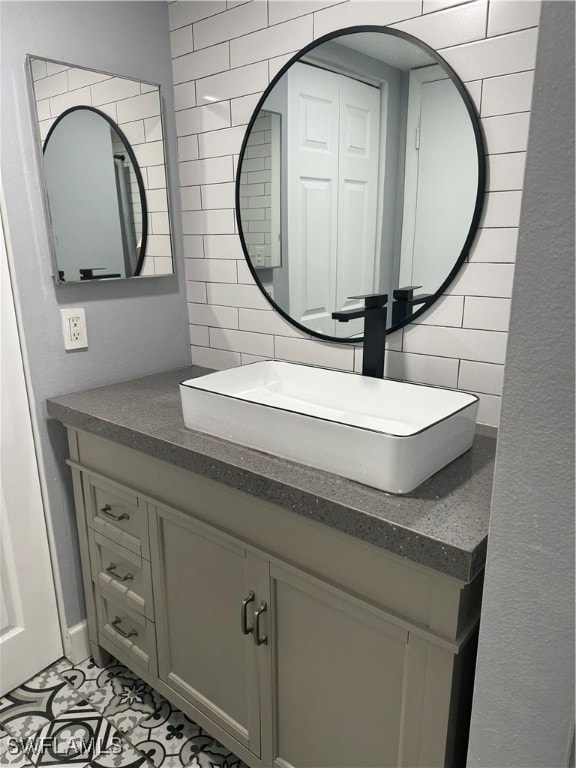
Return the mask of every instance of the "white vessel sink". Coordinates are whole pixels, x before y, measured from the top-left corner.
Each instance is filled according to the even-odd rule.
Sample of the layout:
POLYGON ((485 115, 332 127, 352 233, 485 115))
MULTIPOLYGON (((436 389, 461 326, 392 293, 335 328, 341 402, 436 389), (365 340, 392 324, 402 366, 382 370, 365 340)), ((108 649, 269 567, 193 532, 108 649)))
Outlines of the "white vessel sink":
POLYGON ((375 379, 354 374, 290 363, 266 361, 217 372, 182 382, 180 388, 185 426, 190 428, 342 476, 391 493, 402 494, 412 491, 425 480, 471 447, 473 441, 478 398, 474 395, 458 391, 385 379, 375 379))

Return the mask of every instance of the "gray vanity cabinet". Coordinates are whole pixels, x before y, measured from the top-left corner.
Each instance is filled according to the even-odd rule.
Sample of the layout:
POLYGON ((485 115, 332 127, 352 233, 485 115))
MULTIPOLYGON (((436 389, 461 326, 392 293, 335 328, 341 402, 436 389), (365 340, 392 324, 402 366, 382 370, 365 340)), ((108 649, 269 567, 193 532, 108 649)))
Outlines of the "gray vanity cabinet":
POLYGON ((323 582, 285 566, 273 564, 271 569, 274 627, 272 635, 276 700, 276 766, 351 767, 388 766, 397 764, 402 723, 404 664, 409 632, 392 624, 370 606, 323 582))
POLYGON ((175 510, 156 505, 151 508, 152 563, 154 572, 159 678, 185 700, 216 722, 234 738, 256 756, 261 755, 261 682, 266 679, 266 657, 253 642, 255 591, 261 593, 266 581, 267 563, 246 549, 241 543, 175 510))
POLYGON ((463 764, 458 741, 466 732, 467 673, 473 666, 474 637, 478 619, 481 579, 466 584, 210 479, 94 435, 68 429, 92 653, 100 663, 108 652, 130 667, 253 768, 381 768, 397 766, 436 768, 463 764))
POLYGON ((261 705, 269 699, 265 691, 275 688, 276 766, 358 767, 396 764, 401 729, 404 668, 408 632, 390 623, 380 612, 320 580, 249 550, 240 542, 175 510, 156 505, 151 513, 152 559, 157 607, 156 614, 159 678, 184 699, 209 717, 259 758, 261 754, 261 718, 269 728, 270 716, 261 705))

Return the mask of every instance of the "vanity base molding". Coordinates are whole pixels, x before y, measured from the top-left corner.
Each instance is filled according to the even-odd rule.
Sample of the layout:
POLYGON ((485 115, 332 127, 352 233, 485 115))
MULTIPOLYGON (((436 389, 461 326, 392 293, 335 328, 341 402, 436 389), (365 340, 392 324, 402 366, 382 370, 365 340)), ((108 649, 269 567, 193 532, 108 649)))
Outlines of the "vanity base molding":
POLYGON ((105 662, 107 652, 115 656, 254 768, 384 768, 388 766, 456 766, 464 764, 481 588, 481 574, 469 585, 245 493, 92 434, 69 428, 68 433, 87 607, 90 644, 96 663, 105 662))

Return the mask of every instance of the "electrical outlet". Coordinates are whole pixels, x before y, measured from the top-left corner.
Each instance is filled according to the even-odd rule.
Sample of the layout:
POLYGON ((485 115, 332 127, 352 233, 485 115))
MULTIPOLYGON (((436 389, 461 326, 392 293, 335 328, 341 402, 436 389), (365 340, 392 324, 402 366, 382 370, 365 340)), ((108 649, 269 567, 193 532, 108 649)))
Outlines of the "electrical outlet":
POLYGON ((263 253, 261 250, 257 250, 256 253, 254 261, 256 267, 264 267, 265 265, 265 258, 263 253))
POLYGON ((86 348, 88 347, 85 311, 83 308, 67 308, 60 310, 65 349, 70 350, 86 348))

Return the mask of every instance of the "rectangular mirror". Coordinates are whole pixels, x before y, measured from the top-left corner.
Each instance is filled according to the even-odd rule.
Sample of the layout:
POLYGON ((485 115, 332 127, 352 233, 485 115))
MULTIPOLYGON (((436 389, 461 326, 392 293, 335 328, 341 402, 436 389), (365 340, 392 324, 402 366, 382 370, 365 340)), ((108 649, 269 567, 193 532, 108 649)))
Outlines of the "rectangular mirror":
POLYGON ((174 273, 160 86, 28 55, 30 85, 36 112, 37 133, 42 161, 41 168, 50 233, 54 278, 57 283, 164 276, 174 273))

